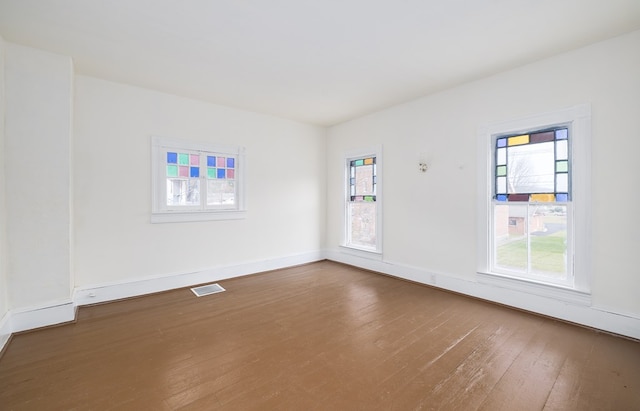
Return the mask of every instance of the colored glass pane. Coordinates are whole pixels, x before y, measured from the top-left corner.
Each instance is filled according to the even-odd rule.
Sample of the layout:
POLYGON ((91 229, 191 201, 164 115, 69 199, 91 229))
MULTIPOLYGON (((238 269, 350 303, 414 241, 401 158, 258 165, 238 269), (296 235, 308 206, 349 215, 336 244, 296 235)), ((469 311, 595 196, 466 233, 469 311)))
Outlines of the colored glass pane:
POLYGON ((507 171, 506 166, 498 166, 496 169, 496 175, 499 176, 506 176, 507 171))
POLYGON ((372 196, 364 196, 364 201, 374 201, 374 197, 372 196))
POLYGON ((167 152, 167 163, 170 164, 176 164, 177 162, 177 153, 173 152, 167 152))
POLYGON ((366 158, 368 159, 364 159, 364 165, 372 165, 373 163, 373 158, 366 158))
POLYGON ((508 146, 512 146, 519 145, 528 144, 529 142, 529 135, 520 135, 522 136, 517 136, 509 137, 508 140, 508 146))
POLYGON ((505 148, 501 148, 497 149, 496 161, 496 165, 506 165, 507 159, 506 155, 507 153, 507 149, 505 148))
POLYGON ((207 156, 207 166, 210 167, 216 167, 216 157, 214 156, 207 156))
POLYGON ((191 154, 190 157, 190 165, 193 166, 199 166, 200 160, 200 156, 196 154, 191 154))
POLYGON ((177 177, 178 175, 178 167, 175 165, 168 165, 167 168, 167 177, 177 177))
POLYGON ((225 169, 218 168, 217 171, 217 178, 220 179, 225 179, 225 169))
POLYGON ((565 161, 557 161, 556 164, 556 172, 568 172, 568 161, 564 160, 565 161))
POLYGON ((568 180, 568 174, 564 173, 560 174, 556 174, 556 191, 559 192, 568 192, 569 183, 568 180))
POLYGON ((178 156, 178 164, 183 165, 188 165, 189 163, 189 155, 184 153, 179 153, 178 156))
POLYGON ((234 168, 235 166, 235 159, 230 157, 228 157, 226 162, 227 162, 226 168, 234 168))
POLYGON ((530 143, 536 143, 552 141, 555 139, 555 133, 552 131, 548 131, 550 132, 546 132, 531 134, 530 137, 530 143))
POLYGON ((561 140, 556 142, 556 160, 567 160, 568 158, 568 141, 566 140, 561 140))
POLYGON ((226 176, 227 174, 227 179, 234 179, 235 177, 235 170, 233 169, 227 169, 226 176))
POLYGON ((507 201, 507 195, 501 194, 499 195, 497 195, 496 198, 497 201, 507 201))
POLYGON ((188 177, 189 175, 189 167, 187 166, 180 166, 178 167, 179 171, 179 177, 188 177))
POLYGON ((207 170, 207 177, 210 179, 215 179, 217 176, 217 169, 215 168, 208 167, 207 170))
POLYGON ((357 167, 360 166, 364 165, 364 160, 360 159, 361 160, 355 160, 353 165, 357 167))
POLYGON ((559 202, 567 202, 568 200, 568 194, 566 193, 560 193, 556 194, 556 201, 559 202))
POLYGON ((496 191, 499 194, 506 194, 507 192, 506 177, 498 177, 497 179, 496 186, 497 184, 496 191))
POLYGON ((216 166, 219 168, 224 168, 226 165, 226 158, 224 157, 217 157, 216 166))
POLYGON ((555 131, 555 136, 556 140, 568 139, 568 129, 560 129, 555 131))
POLYGON ((531 194, 529 201, 534 202, 554 202, 555 200, 555 195, 553 194, 531 194))
POLYGON ((501 139, 497 139, 496 143, 498 148, 502 147, 506 147, 507 143, 507 139, 505 138, 499 138, 501 139))
POLYGON ((190 167, 190 177, 195 178, 199 177, 199 167, 190 167))
POLYGON ((527 201, 529 200, 529 195, 527 194, 509 194, 508 197, 508 201, 514 201, 518 202, 527 201))

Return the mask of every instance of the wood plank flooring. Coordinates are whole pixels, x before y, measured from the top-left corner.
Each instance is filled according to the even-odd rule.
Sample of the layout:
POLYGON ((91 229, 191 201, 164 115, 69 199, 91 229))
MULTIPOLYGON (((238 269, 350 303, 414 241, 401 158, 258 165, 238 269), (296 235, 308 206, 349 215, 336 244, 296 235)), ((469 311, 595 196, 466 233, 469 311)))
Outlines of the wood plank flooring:
POLYGON ((112 303, 80 308, 77 323, 15 335, 0 360, 0 410, 520 410, 640 410, 640 343, 331 262, 323 262, 219 282, 228 291, 196 299, 189 288, 112 303))

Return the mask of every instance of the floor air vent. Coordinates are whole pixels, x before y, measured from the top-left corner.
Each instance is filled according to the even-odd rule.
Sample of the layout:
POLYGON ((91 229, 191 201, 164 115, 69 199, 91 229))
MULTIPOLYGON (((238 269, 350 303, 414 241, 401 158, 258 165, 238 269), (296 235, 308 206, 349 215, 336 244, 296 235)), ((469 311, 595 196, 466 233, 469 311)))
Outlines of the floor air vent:
POLYGON ((210 285, 198 286, 200 287, 191 288, 191 291, 198 297, 204 296, 217 293, 226 291, 224 288, 217 284, 208 284, 210 285))

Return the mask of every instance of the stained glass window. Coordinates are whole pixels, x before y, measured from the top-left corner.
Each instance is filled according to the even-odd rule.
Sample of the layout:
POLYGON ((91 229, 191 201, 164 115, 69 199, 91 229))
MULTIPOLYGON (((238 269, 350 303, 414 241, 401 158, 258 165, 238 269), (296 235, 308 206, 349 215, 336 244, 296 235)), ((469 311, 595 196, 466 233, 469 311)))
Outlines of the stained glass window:
POLYGON ((568 127, 558 127, 524 134, 500 136, 495 140, 494 193, 494 243, 493 270, 513 275, 530 276, 556 282, 566 281, 570 265, 567 261, 568 209, 571 198, 570 181, 570 160, 568 146, 568 127))
POLYGON ((375 252, 378 246, 377 238, 378 212, 377 203, 377 159, 374 155, 349 160, 347 164, 348 170, 348 176, 347 217, 348 221, 347 234, 347 245, 375 252))
POLYGON ((568 146, 569 133, 567 127, 562 127, 526 134, 521 134, 501 137, 496 139, 495 150, 495 200, 503 202, 567 202, 571 199, 570 180, 570 162, 568 146))
POLYGON ((166 174, 167 206, 195 206, 200 204, 200 189, 199 172, 200 156, 197 154, 170 151, 166 153, 166 174))
POLYGON ((245 148, 238 146, 233 146, 210 143, 198 143, 153 136, 151 140, 152 146, 152 204, 151 223, 168 222, 226 220, 244 218, 246 212, 244 198, 244 182, 245 148))
POLYGON ((350 161, 350 172, 349 183, 350 201, 365 201, 369 202, 376 201, 376 157, 368 157, 370 158, 359 159, 350 161))
POLYGON ((228 206, 236 203, 236 188, 235 184, 237 157, 228 155, 220 155, 167 151, 166 158, 167 206, 199 206, 201 201, 201 194, 206 195, 206 205, 211 206, 228 206), (206 179, 206 193, 201 193, 201 176, 206 179))

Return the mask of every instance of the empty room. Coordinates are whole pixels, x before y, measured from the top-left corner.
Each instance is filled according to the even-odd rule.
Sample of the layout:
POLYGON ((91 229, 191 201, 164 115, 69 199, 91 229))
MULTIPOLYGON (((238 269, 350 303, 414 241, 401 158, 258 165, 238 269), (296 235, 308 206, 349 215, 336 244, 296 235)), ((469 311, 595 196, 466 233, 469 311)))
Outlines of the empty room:
POLYGON ((636 168, 640 146, 640 3, 636 0, 322 1, 0 0, 0 410, 640 410, 640 173, 636 168))

